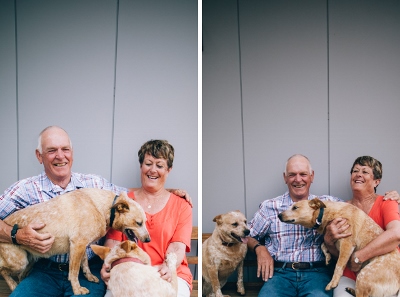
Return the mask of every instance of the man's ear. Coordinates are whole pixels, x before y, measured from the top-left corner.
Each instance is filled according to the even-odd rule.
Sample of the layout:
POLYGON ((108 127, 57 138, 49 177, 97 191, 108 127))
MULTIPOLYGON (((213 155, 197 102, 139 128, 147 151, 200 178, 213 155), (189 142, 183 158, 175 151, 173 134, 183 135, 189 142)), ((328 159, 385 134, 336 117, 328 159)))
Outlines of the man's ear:
POLYGON ((43 162, 42 157, 38 149, 36 149, 35 153, 38 160, 41 165, 43 162))

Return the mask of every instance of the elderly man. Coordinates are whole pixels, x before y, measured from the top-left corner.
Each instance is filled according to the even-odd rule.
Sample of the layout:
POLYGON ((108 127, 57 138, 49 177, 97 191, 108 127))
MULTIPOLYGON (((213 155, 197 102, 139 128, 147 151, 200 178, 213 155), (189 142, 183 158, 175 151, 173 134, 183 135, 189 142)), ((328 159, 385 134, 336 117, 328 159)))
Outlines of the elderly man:
MULTIPOLYGON (((250 223, 250 238, 248 242, 248 248, 256 253, 258 265, 257 276, 261 276, 265 282, 258 295, 272 297, 276 296, 283 297, 307 296, 312 297, 332 296, 332 291, 325 291, 325 287, 330 281, 332 274, 330 267, 326 267, 323 253, 320 247, 325 238, 314 230, 297 225, 283 223, 278 218, 278 214, 288 208, 295 202, 302 200, 311 200, 317 196, 309 193, 311 184, 314 178, 314 172, 307 157, 300 155, 294 155, 288 159, 283 176, 289 192, 275 198, 263 201, 250 223), (259 243, 260 238, 265 238, 265 246, 259 243)), ((336 220, 332 225, 342 233, 348 228, 346 220, 336 220)), ((322 200, 340 201, 340 198, 324 195, 318 197, 322 200)), ((387 194, 391 198, 398 200, 398 193, 394 191, 387 194)), ((342 237, 348 236, 344 232, 342 237)))
MULTIPOLYGON (((42 234, 36 232, 45 226, 40 223, 32 223, 25 227, 17 230, 11 237, 13 227, 6 224, 2 220, 12 213, 33 204, 44 202, 57 196, 81 188, 97 188, 111 190, 117 194, 128 189, 114 185, 98 175, 76 173, 71 171, 73 160, 73 150, 71 141, 66 131, 56 126, 51 126, 44 129, 39 135, 36 156, 38 160, 44 167, 44 171, 39 175, 18 181, 5 191, 0 197, 0 241, 28 246, 43 253, 50 249, 54 241, 54 235, 46 233, 42 234)), ((58 265, 68 263, 68 254, 63 255, 56 255, 48 259, 40 259, 33 267, 30 273, 17 287, 10 296, 72 296, 73 292, 68 277, 68 265, 58 265)), ((80 271, 79 278, 81 285, 89 289, 91 294, 85 296, 105 296, 105 284, 101 281, 97 283, 89 282, 80 271)), ((91 272, 101 280, 100 273, 102 262, 88 246, 87 251, 91 272)), ((185 196, 191 204, 190 198, 185 191, 176 190, 176 195, 185 196)))

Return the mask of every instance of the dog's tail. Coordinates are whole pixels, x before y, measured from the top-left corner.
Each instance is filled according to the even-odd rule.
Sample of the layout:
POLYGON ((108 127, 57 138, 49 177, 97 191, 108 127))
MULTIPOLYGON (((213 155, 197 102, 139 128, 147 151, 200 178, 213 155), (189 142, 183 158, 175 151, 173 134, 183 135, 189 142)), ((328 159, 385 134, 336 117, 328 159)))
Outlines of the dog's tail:
POLYGON ((171 284, 175 291, 177 292, 178 288, 178 283, 176 270, 177 264, 177 257, 175 253, 168 253, 166 256, 166 257, 165 261, 172 274, 171 280, 171 284))
POLYGON ((355 291, 354 289, 347 287, 345 289, 346 292, 353 296, 356 296, 355 291))

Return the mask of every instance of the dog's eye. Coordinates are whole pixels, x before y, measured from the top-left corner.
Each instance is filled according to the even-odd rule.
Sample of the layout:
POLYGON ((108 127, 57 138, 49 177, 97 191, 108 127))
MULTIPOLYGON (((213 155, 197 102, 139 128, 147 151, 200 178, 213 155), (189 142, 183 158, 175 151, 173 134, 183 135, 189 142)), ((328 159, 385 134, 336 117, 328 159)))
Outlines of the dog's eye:
POLYGON ((233 223, 232 226, 237 227, 238 225, 238 223, 233 223))
POLYGON ((294 206, 293 205, 292 210, 297 210, 298 208, 298 206, 294 206))
POLYGON ((136 222, 138 226, 142 226, 143 224, 143 222, 136 222))

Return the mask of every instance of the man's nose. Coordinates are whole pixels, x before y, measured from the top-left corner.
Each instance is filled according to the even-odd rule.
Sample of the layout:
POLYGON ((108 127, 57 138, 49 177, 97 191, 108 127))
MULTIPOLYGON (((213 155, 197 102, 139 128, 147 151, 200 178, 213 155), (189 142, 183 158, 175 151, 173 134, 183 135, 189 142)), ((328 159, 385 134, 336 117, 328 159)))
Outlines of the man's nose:
POLYGON ((62 149, 58 149, 56 154, 56 158, 62 159, 63 157, 64 159, 64 153, 62 149))

